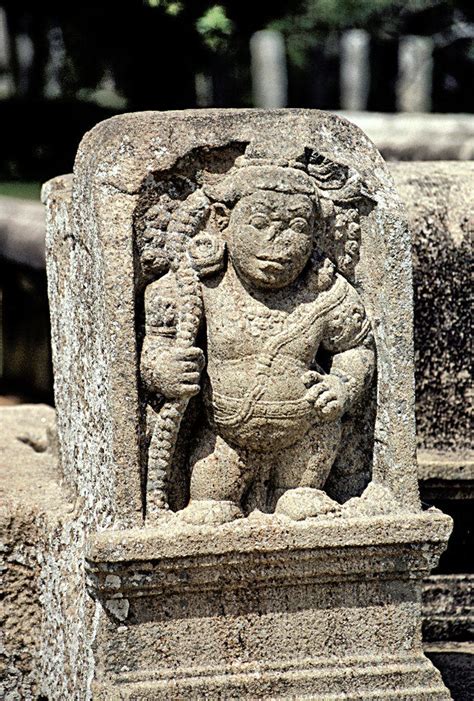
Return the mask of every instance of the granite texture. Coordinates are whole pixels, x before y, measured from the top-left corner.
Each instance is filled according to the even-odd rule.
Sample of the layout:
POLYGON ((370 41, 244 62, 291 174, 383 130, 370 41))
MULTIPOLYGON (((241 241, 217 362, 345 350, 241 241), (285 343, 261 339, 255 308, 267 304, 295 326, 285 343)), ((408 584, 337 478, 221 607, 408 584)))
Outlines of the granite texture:
POLYGON ((93 661, 90 638, 94 637, 94 614, 97 607, 87 594, 84 585, 84 563, 85 531, 80 499, 76 499, 62 479, 59 468, 55 410, 47 405, 20 405, 0 408, 0 446, 1 500, 0 518, 2 545, 2 607, 3 645, 1 657, 2 677, 1 696, 9 701, 41 699, 84 699, 93 673, 93 661))
MULTIPOLYGON (((88 607, 83 608, 82 574, 83 540, 74 540, 81 531, 81 521, 74 525, 78 510, 67 500, 60 486, 55 449, 55 417, 52 408, 33 405, 0 409, 0 418, 3 431, 1 444, 2 496, 3 589, 6 595, 3 606, 4 636, 2 695, 12 699, 37 699, 40 687, 48 698, 84 698, 93 670, 89 648, 94 638, 94 615, 90 622, 91 638, 83 638, 88 626, 88 607)), ((225 541, 212 539, 212 529, 202 538, 200 533, 175 533, 171 542, 156 530, 106 532, 93 538, 88 545, 88 577, 94 596, 101 596, 100 583, 104 585, 105 609, 117 615, 129 614, 130 602, 142 591, 148 595, 173 587, 173 574, 169 567, 157 567, 155 557, 159 551, 167 556, 180 554, 179 577, 174 580, 180 590, 191 572, 199 572, 198 554, 208 553, 207 558, 229 557, 237 550, 242 553, 257 548, 261 558, 268 558, 274 575, 293 560, 282 560, 281 548, 288 543, 288 530, 267 528, 268 518, 234 532, 227 530, 225 541), (187 575, 181 570, 189 553, 194 554, 194 566, 188 565, 187 575), (271 555, 272 549, 279 552, 278 559, 271 555), (259 537, 249 539, 251 530, 259 537)), ((471 685, 472 643, 458 641, 469 639, 471 588, 467 575, 436 576, 425 579, 423 610, 425 649, 441 671, 454 699, 463 699, 462 692, 471 685)), ((334 543, 333 523, 319 524, 317 541, 319 549, 298 573, 306 581, 314 581, 316 571, 325 563, 325 577, 333 578, 342 566, 333 555, 325 561, 323 556, 334 543)), ((307 552, 316 541, 309 524, 301 524, 290 539, 301 559, 301 547, 307 552)), ((420 539, 421 531, 412 527, 397 531, 399 547, 413 549, 413 540, 420 539)), ((365 542, 360 528, 342 524, 339 534, 350 528, 350 538, 346 540, 346 553, 365 542)), ((250 569, 243 564, 246 555, 233 556, 233 566, 243 567, 240 585, 246 587, 250 569)), ((220 566, 213 585, 228 585, 227 565, 220 566)), ((357 578, 361 579, 373 563, 373 550, 370 561, 357 566, 357 578)), ((379 519, 373 526, 370 535, 380 540, 383 530, 379 519)), ((347 570, 354 566, 354 559, 344 557, 347 570)), ((119 636, 128 635, 123 624, 119 636)), ((90 607, 99 612, 99 603, 90 607)), ((413 557, 408 564, 413 567, 413 557)))
POLYGON ((470 316, 470 285, 471 243, 474 226, 473 210, 474 200, 472 185, 474 178, 474 164, 452 162, 448 163, 412 163, 409 168, 400 164, 391 166, 391 171, 402 199, 407 203, 407 211, 413 238, 414 293, 415 313, 415 358, 418 446, 424 451, 435 453, 457 454, 472 465, 472 447, 470 437, 470 405, 471 379, 467 359, 471 352, 470 316))
POLYGON ((93 596, 102 602, 107 615, 96 640, 96 655, 104 664, 95 677, 94 694, 99 699, 223 698, 228 699, 285 698, 344 699, 450 699, 439 674, 421 654, 420 582, 444 548, 451 523, 438 511, 422 514, 396 514, 378 518, 310 519, 297 523, 288 518, 257 514, 223 526, 175 527, 100 533, 88 545, 89 588, 93 596))
POLYGON ((352 271, 353 284, 367 309, 377 349, 377 390, 379 399, 377 413, 374 398, 365 402, 348 425, 327 489, 340 500, 359 494, 370 479, 369 465, 373 464, 373 478, 391 488, 396 496, 418 508, 416 475, 411 348, 411 272, 407 230, 396 194, 380 156, 363 134, 345 121, 325 113, 303 111, 208 111, 125 115, 100 124, 83 139, 76 161, 71 205, 63 192, 62 180, 50 182, 45 191, 49 211, 48 256, 55 377, 63 469, 86 499, 90 499, 91 512, 102 526, 109 524, 138 525, 142 520, 144 504, 142 498, 146 472, 146 428, 144 416, 147 401, 139 382, 139 353, 143 335, 141 315, 143 278, 148 270, 139 267, 133 239, 152 209, 173 197, 166 190, 173 175, 182 185, 174 199, 186 198, 189 194, 182 182, 217 181, 219 174, 229 171, 238 156, 248 147, 276 159, 301 157, 307 147, 331 156, 333 162, 352 164, 354 150, 358 150, 357 175, 376 203, 360 213, 360 258, 352 271))
POLYGON ((37 659, 41 646, 41 630, 44 612, 40 596, 43 563, 50 547, 51 525, 66 503, 58 483, 57 456, 55 452, 55 416, 53 408, 43 405, 2 407, 0 411, 0 516, 2 547, 2 615, 3 643, 1 657, 2 676, 1 697, 7 699, 33 699, 37 697, 38 688, 37 659))
MULTIPOLYGON (((422 654, 420 605, 422 582, 446 545, 452 522, 435 509, 422 514, 418 493, 415 438, 410 237, 401 205, 383 160, 366 136, 347 121, 315 110, 205 110, 124 115, 97 125, 80 143, 73 176, 56 178, 43 188, 47 211, 47 257, 61 465, 65 487, 77 500, 74 543, 68 551, 76 561, 77 600, 67 630, 78 623, 76 639, 79 664, 64 675, 69 696, 105 698, 341 698, 449 699, 438 672, 422 654), (85 593, 82 549, 87 543, 88 599, 85 593)), ((44 693, 60 698, 52 663, 62 652, 51 626, 44 693)))

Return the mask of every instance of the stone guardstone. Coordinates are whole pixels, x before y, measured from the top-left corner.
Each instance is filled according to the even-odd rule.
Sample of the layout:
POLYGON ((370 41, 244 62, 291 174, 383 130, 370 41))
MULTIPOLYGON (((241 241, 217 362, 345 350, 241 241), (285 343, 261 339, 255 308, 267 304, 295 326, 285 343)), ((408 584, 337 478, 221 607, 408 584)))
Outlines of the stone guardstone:
POLYGON ((418 454, 422 479, 430 474, 435 478, 455 481, 474 480, 474 456, 472 448, 469 411, 471 382, 466 360, 470 353, 470 338, 464 327, 471 314, 469 295, 465 293, 469 286, 469 265, 471 242, 474 231, 474 162, 446 162, 420 163, 391 164, 390 170, 399 192, 407 206, 409 225, 414 234, 413 247, 415 318, 415 363, 416 373, 418 454))
POLYGON ((59 437, 64 481, 81 496, 86 542, 87 589, 95 604, 90 694, 99 699, 217 698, 450 699, 437 670, 423 654, 421 640, 421 585, 447 544, 452 521, 434 508, 423 512, 418 497, 414 411, 411 250, 404 213, 383 159, 361 130, 338 116, 307 110, 204 110, 123 115, 99 124, 82 140, 72 178, 56 178, 44 187, 48 225, 47 248, 59 437))

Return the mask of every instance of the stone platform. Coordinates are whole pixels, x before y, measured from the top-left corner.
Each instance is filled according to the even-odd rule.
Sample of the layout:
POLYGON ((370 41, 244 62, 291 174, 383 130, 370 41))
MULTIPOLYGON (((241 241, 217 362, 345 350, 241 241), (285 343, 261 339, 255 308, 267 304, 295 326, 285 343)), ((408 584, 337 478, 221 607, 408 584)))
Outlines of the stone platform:
POLYGON ((423 513, 405 513, 381 517, 313 519, 298 523, 261 514, 217 528, 186 529, 174 520, 158 529, 101 532, 88 543, 89 592, 102 602, 105 611, 96 642, 97 669, 94 699, 224 698, 229 699, 307 698, 316 699, 450 699, 439 673, 422 653, 420 617, 422 579, 435 564, 448 539, 452 521, 435 510, 423 513))

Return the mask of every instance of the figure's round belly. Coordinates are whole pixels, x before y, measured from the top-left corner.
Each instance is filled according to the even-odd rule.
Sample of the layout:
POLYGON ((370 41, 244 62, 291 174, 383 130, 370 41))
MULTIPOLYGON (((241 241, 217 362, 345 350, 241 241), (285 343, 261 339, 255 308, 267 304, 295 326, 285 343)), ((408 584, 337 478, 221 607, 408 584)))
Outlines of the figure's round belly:
POLYGON ((313 414, 311 404, 304 398, 307 390, 301 378, 308 369, 303 362, 288 356, 280 356, 271 362, 258 364, 253 359, 221 364, 214 372, 208 367, 209 379, 205 390, 206 402, 211 422, 219 433, 227 440, 244 448, 248 447, 254 450, 265 451, 286 447, 294 443, 304 436, 313 422, 313 414))

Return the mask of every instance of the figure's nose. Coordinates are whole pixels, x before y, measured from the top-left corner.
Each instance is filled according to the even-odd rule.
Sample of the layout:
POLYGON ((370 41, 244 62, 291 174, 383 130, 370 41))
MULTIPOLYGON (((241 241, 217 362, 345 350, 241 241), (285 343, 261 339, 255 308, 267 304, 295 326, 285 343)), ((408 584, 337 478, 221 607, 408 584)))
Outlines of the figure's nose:
POLYGON ((267 228, 265 234, 265 239, 268 241, 272 241, 275 237, 283 228, 283 223, 280 221, 273 220, 271 224, 267 228))

